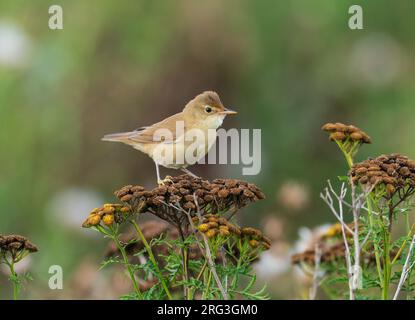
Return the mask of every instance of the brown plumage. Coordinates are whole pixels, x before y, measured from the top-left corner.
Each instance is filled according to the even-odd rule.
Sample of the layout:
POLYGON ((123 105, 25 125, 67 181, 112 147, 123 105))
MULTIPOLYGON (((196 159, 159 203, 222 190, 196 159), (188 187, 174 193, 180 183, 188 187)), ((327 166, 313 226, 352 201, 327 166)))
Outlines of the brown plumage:
POLYGON ((134 131, 105 135, 102 140, 107 141, 121 142, 145 153, 153 159, 156 165, 158 182, 162 182, 159 175, 158 164, 170 168, 180 169, 189 174, 194 175, 185 168, 193 164, 207 153, 216 138, 216 131, 214 137, 211 136, 212 130, 215 130, 221 125, 226 115, 231 114, 236 114, 236 112, 225 108, 222 103, 217 93, 212 91, 205 91, 186 104, 182 112, 173 115, 153 125, 140 128, 134 131), (187 148, 194 143, 194 130, 198 130, 203 134, 203 138, 196 141, 201 150, 196 161, 190 160, 184 157, 187 148), (164 154, 162 157, 160 149, 163 149, 164 154))

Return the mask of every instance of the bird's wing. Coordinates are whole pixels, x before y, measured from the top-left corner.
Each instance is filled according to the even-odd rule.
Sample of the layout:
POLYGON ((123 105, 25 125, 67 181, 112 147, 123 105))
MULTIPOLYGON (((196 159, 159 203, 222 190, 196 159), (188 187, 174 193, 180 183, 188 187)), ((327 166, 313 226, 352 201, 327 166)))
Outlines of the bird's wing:
POLYGON ((175 142, 183 134, 186 129, 181 113, 178 113, 150 126, 138 128, 135 131, 117 134, 108 135, 104 137, 104 140, 114 141, 118 141, 123 142, 128 144, 141 143, 143 144, 156 142, 171 143, 175 142))

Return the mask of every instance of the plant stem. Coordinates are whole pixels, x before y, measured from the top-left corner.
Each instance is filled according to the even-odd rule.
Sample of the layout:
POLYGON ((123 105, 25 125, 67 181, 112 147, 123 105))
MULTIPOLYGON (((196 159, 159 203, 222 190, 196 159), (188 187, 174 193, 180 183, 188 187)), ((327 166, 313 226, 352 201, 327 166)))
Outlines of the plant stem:
POLYGON ((199 280, 203 274, 207 266, 207 261, 205 261, 203 265, 201 270, 196 278, 196 280, 199 280))
MULTIPOLYGON (((203 233, 202 236, 204 243, 204 247, 205 251, 203 255, 205 256, 211 273, 212 273, 216 283, 221 293, 224 300, 228 300, 228 294, 226 290, 225 290, 217 273, 215 265, 210 248, 208 239, 203 233)), ((199 219, 199 221, 202 221, 202 217, 200 213, 200 209, 197 202, 195 195, 194 196, 195 202, 197 209, 197 215, 199 219)), ((190 215, 188 215, 188 216, 191 221, 190 215)))
POLYGON ((211 280, 212 276, 212 272, 210 269, 208 275, 207 285, 202 296, 202 300, 208 299, 207 295, 209 291, 210 287, 211 280))
POLYGON ((396 263, 397 259, 399 259, 407 243, 409 238, 411 237, 413 228, 414 228, 415 224, 410 228, 410 230, 408 226, 408 229, 409 231, 407 235, 407 239, 405 239, 395 256, 392 260, 391 264, 394 265, 396 263))
MULTIPOLYGON (((239 240, 237 246, 240 254, 237 260, 236 267, 235 269, 238 271, 234 276, 231 282, 230 288, 232 289, 230 290, 236 291, 238 282, 239 280, 239 271, 243 262, 242 259, 242 258, 245 254, 245 247, 242 243, 240 239, 239 240)), ((233 295, 230 297, 233 298, 233 295)))
POLYGON ((342 152, 345 157, 346 161, 350 168, 354 165, 353 164, 352 152, 350 153, 347 152, 343 146, 344 145, 340 142, 336 140, 337 141, 335 141, 338 146, 342 152))
POLYGON ((339 204, 339 214, 341 221, 341 228, 344 246, 345 246, 345 258, 347 270, 347 274, 349 282, 349 299, 351 300, 355 300, 355 296, 353 286, 353 273, 352 259, 348 242, 347 237, 346 231, 344 225, 345 225, 343 215, 343 208, 341 204, 339 204))
POLYGON ((407 255, 402 271, 398 286, 398 287, 393 298, 393 300, 397 300, 397 299, 402 288, 404 283, 406 280, 411 270, 410 263, 412 253, 415 242, 415 235, 414 235, 410 244, 407 255))
POLYGON ((350 180, 352 191, 352 200, 354 228, 353 240, 354 254, 353 278, 352 286, 354 293, 355 298, 356 294, 358 288, 360 288, 360 284, 361 278, 361 272, 360 261, 361 247, 359 237, 359 218, 361 205, 360 200, 360 196, 357 200, 356 193, 356 188, 352 181, 350 180))
MULTIPOLYGON (((200 279, 205 272, 207 265, 207 261, 205 261, 199 273, 196 278, 197 282, 200 279)), ((195 291, 196 293, 196 289, 194 290, 192 290, 192 288, 189 288, 189 296, 190 300, 193 300, 194 296, 195 291)))
POLYGON ((173 300, 170 292, 165 282, 165 280, 159 268, 157 261, 156 261, 153 253, 151 248, 143 234, 138 224, 133 220, 131 222, 133 225, 137 233, 140 237, 146 249, 150 259, 153 264, 154 268, 156 269, 157 275, 164 289, 169 300, 173 300))
POLYGON ((376 232, 374 229, 374 225, 371 198, 369 194, 366 199, 367 203, 368 211, 368 215, 370 227, 372 231, 373 237, 373 243, 375 254, 376 265, 380 283, 380 284, 383 289, 383 281, 381 265, 379 248, 377 243, 376 242, 376 232))
POLYGON ((349 154, 345 153, 346 160, 350 168, 353 166, 353 160, 351 156, 349 154))
POLYGON ((15 271, 14 267, 14 263, 12 260, 9 265, 10 271, 12 276, 13 294, 13 300, 17 300, 18 299, 18 295, 19 291, 17 280, 18 282, 17 274, 15 271))
POLYGON ((202 237, 203 239, 205 244, 206 256, 209 266, 211 272, 221 293, 224 300, 228 300, 228 295, 224 288, 218 275, 216 269, 215 264, 213 260, 212 254, 210 249, 209 244, 207 237, 203 234, 202 233, 202 237))
POLYGON ((187 248, 185 245, 185 237, 183 231, 179 225, 178 229, 180 236, 182 240, 183 244, 180 249, 181 250, 183 269, 183 275, 185 282, 183 285, 184 294, 184 298, 189 301, 189 289, 187 283, 189 279, 188 268, 188 253, 187 248))
POLYGON ((129 273, 134 289, 136 293, 141 300, 144 298, 141 291, 140 290, 137 283, 134 272, 131 267, 128 257, 123 246, 120 242, 118 238, 116 233, 115 233, 111 236, 119 251, 120 251, 124 261, 124 263, 129 273))
POLYGON ((390 234, 386 228, 383 228, 384 244, 384 269, 383 267, 384 273, 384 281, 382 291, 382 299, 387 300, 388 300, 389 296, 389 287, 391 276, 391 270, 390 249, 390 234))
POLYGON ((389 213, 388 217, 389 221, 389 225, 385 226, 383 222, 382 223, 383 234, 384 244, 384 281, 382 291, 382 297, 385 301, 389 299, 389 287, 391 279, 391 275, 392 267, 390 255, 391 245, 391 234, 393 219, 393 207, 391 203, 389 203, 389 213))

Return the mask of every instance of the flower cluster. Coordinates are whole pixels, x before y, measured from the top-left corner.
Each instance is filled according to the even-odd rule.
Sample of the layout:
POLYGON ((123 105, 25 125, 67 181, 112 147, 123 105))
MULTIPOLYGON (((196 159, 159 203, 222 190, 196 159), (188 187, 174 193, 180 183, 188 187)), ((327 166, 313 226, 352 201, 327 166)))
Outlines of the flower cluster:
POLYGON ((292 263, 295 264, 305 263, 307 264, 314 265, 317 259, 319 258, 321 263, 326 263, 333 262, 337 260, 345 258, 345 247, 343 242, 338 242, 330 245, 325 245, 321 244, 319 248, 319 254, 321 256, 317 258, 317 254, 316 249, 309 249, 297 254, 294 254, 291 258, 292 263))
MULTIPOLYGON (((313 231, 314 235, 312 238, 308 239, 307 243, 303 246, 302 251, 292 255, 291 260, 293 264, 297 264, 304 263, 313 265, 318 257, 321 263, 332 262, 345 257, 345 248, 342 236, 342 226, 340 223, 336 223, 329 226, 324 226, 323 230, 317 230, 313 231)), ((348 242, 352 242, 352 234, 345 228, 346 236, 348 242)), ((354 223, 346 224, 350 229, 354 229, 354 223)))
MULTIPOLYGON (((107 250, 106 255, 108 262, 122 263, 128 271, 137 295, 142 296, 137 285, 136 276, 145 286, 145 290, 153 287, 155 283, 160 283, 169 298, 169 291, 176 290, 179 286, 170 282, 177 280, 183 282, 185 296, 189 294, 187 287, 190 279, 200 279, 201 275, 211 271, 193 267, 203 259, 210 264, 226 264, 226 261, 242 261, 243 265, 248 265, 255 261, 262 250, 270 248, 271 241, 258 230, 251 228, 241 228, 229 222, 225 215, 230 219, 238 210, 265 197, 261 190, 255 185, 244 181, 232 179, 216 179, 211 182, 187 175, 182 175, 175 177, 166 177, 163 184, 149 190, 141 186, 126 185, 113 193, 123 204, 107 204, 91 211, 83 224, 86 228, 93 227, 113 241, 107 250), (160 219, 137 224, 135 219, 142 213, 149 213, 160 219), (131 222, 134 233, 121 234, 119 225, 124 222, 131 222), (154 272, 146 267, 136 269, 135 265, 142 265, 144 261, 151 263, 155 269, 156 282, 148 275, 154 272), (183 264, 182 270, 178 271, 172 280, 170 269, 179 266, 176 259, 181 259, 183 264), (114 223, 116 228, 110 228, 114 223), (202 236, 206 236, 210 241, 202 236)), ((212 273, 217 273, 216 268, 212 267, 212 273)))
POLYGON ((241 228, 241 238, 243 239, 247 239, 251 247, 255 248, 260 247, 266 250, 270 249, 271 245, 271 240, 267 237, 259 230, 251 227, 243 227, 245 228, 241 228))
MULTIPOLYGON (((271 244, 271 240, 265 236, 263 234, 260 230, 250 227, 241 228, 234 224, 230 222, 225 218, 218 215, 211 214, 207 214, 201 218, 203 219, 197 227, 198 230, 203 233, 209 238, 213 238, 217 236, 228 237, 233 235, 241 239, 247 240, 251 246, 255 248, 260 246, 266 250, 270 248, 271 244)), ((199 217, 193 217, 193 222, 198 223, 199 221, 199 217)))
POLYGON ((335 141, 344 142, 348 140, 350 141, 369 144, 373 142, 372 141, 368 134, 367 134, 362 130, 352 125, 346 125, 342 123, 328 123, 322 126, 322 130, 326 131, 330 133, 329 140, 335 141))
POLYGON ((127 217, 132 213, 130 207, 119 204, 106 204, 102 207, 93 209, 89 214, 89 215, 82 225, 85 228, 87 228, 99 225, 102 222, 105 226, 110 226, 114 224, 114 222, 119 223, 125 221, 127 217))
MULTIPOLYGON (((245 228, 241 228, 230 222, 226 218, 215 215, 208 214, 202 217, 202 222, 200 225, 198 217, 193 217, 192 220, 197 226, 198 231, 205 234, 209 238, 213 238, 218 236, 229 237, 233 235, 237 238, 247 240, 251 247, 255 248, 259 247, 266 250, 270 248, 271 244, 271 240, 264 236, 261 231, 250 227, 245 228)), ((139 224, 146 240, 151 243, 153 239, 159 239, 162 235, 166 241, 171 241, 175 240, 180 236, 178 230, 172 225, 160 220, 151 220, 139 224)), ((142 251, 144 246, 140 239, 138 239, 135 230, 132 230, 120 236, 120 241, 125 247, 126 252, 132 260, 135 258, 138 252, 142 251)), ((159 263, 163 264, 163 259, 159 258, 167 255, 171 247, 164 242, 152 244, 152 249, 155 256, 159 263)), ((199 247, 194 243, 188 249, 188 255, 190 260, 197 260, 203 257, 199 247)), ((105 254, 106 257, 111 257, 119 253, 118 249, 114 243, 110 241, 105 254)), ((222 262, 222 252, 218 250, 216 260, 222 262)), ((239 255, 238 251, 233 253, 239 255)))
MULTIPOLYGON (((314 265, 318 257, 320 263, 327 264, 331 263, 345 259, 346 249, 343 241, 338 241, 330 244, 324 243, 319 243, 319 250, 317 253, 316 249, 309 249, 297 254, 292 255, 291 260, 292 264, 303 264, 314 265)), ((369 252, 365 251, 362 254, 363 263, 364 262, 369 265, 374 264, 376 260, 374 252, 369 252)), ((394 248, 390 253, 391 259, 398 253, 398 249, 394 248)))
POLYGON ((370 188, 375 187, 379 187, 381 192, 384 189, 386 198, 392 198, 395 194, 399 194, 401 197, 406 197, 414 191, 415 185, 415 161, 411 160, 407 157, 399 154, 393 154, 389 155, 382 155, 374 159, 369 159, 360 163, 355 164, 352 168, 351 173, 352 180, 355 184, 359 183, 370 188))
MULTIPOLYGON (((230 234, 240 236, 241 234, 240 228, 235 225, 231 223, 225 218, 218 215, 210 214, 206 214, 202 219, 201 223, 198 225, 197 229, 201 232, 205 234, 208 238, 212 238, 218 235, 225 237, 232 235, 230 234)), ((199 217, 193 217, 193 222, 198 223, 199 221, 199 217)))
POLYGON ((255 185, 244 181, 232 179, 216 179, 211 182, 186 175, 182 175, 175 177, 169 177, 164 184, 157 187, 152 190, 146 190, 141 186, 136 186, 128 185, 115 192, 115 195, 123 202, 127 204, 137 213, 148 212, 152 213, 162 219, 171 223, 176 226, 186 224, 188 220, 187 214, 194 216, 198 210, 203 215, 207 213, 214 213, 226 211, 236 211, 252 202, 266 198, 261 190, 255 185))
MULTIPOLYGON (((327 239, 339 237, 342 235, 342 226, 340 222, 339 222, 330 226, 326 231, 326 232, 321 235, 321 239, 327 239)), ((347 230, 345 227, 345 231, 346 237, 351 237, 352 235, 350 231, 348 230, 353 230, 354 228, 354 223, 350 223, 345 225, 349 228, 347 230)), ((360 231, 362 228, 362 226, 360 225, 358 227, 360 231)))
MULTIPOLYGON (((301 264, 314 265, 317 259, 322 263, 331 263, 345 259, 346 251, 344 241, 342 238, 342 229, 340 223, 335 223, 329 227, 309 244, 304 250, 291 256, 291 260, 292 264, 301 264)), ((375 263, 375 256, 374 252, 362 251, 362 258, 365 263, 370 264, 375 263)), ((345 231, 348 244, 352 246, 353 238, 351 232, 346 229, 345 231)), ((347 224, 348 229, 354 229, 354 223, 347 224)), ((398 251, 394 249, 391 253, 392 258, 398 251)), ((359 233, 363 226, 359 224, 359 233)))
POLYGON ((37 252, 38 250, 37 246, 30 242, 26 237, 19 235, 8 235, 6 236, 0 235, 0 258, 6 259, 11 258, 11 262, 15 263, 19 261, 23 258, 30 253, 37 252))

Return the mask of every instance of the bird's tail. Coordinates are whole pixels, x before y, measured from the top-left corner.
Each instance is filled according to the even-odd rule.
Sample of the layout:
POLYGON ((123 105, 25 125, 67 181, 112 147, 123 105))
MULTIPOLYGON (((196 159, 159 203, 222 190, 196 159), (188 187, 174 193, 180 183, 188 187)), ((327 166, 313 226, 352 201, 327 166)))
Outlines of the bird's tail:
POLYGON ((100 140, 104 141, 119 142, 128 143, 129 141, 128 137, 129 138, 131 136, 132 132, 124 132, 122 133, 117 133, 104 135, 104 137, 100 140))

